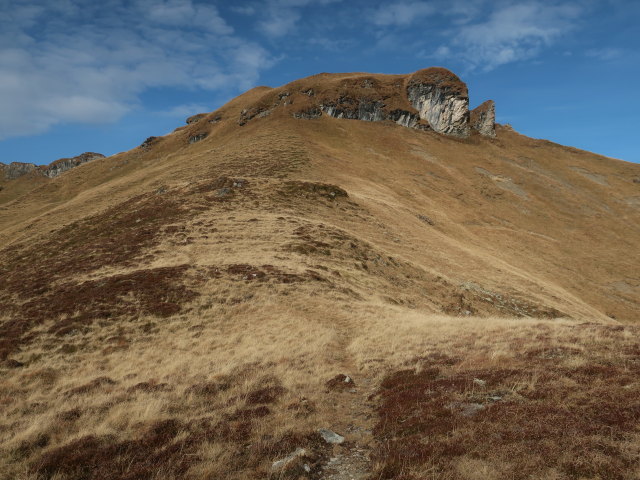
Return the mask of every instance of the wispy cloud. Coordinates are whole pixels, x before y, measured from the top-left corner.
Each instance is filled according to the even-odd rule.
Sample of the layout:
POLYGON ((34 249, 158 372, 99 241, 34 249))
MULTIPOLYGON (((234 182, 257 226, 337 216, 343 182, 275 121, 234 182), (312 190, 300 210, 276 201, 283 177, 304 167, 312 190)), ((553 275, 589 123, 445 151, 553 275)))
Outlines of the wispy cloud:
POLYGON ((437 57, 455 55, 463 59, 472 69, 489 70, 508 63, 529 59, 538 55, 543 48, 547 47, 574 28, 576 19, 583 13, 583 9, 575 4, 558 5, 539 1, 532 1, 524 3, 501 4, 484 19, 465 23, 452 29, 449 36, 450 41, 439 47, 433 54, 437 57))
POLYGON ((70 0, 55 2, 19 0, 0 0, 0 103, 0 139, 42 132, 57 124, 69 122, 97 123, 115 121, 139 104, 140 95, 149 88, 168 87, 239 90, 251 87, 258 79, 260 72, 272 64, 273 58, 264 47, 240 38, 220 15, 216 7, 195 3, 190 0, 107 0, 100 2, 85 0, 70 0))
POLYGON ((185 104, 177 105, 167 110, 157 112, 157 114, 165 117, 178 118, 186 118, 193 115, 200 113, 204 113, 208 112, 212 109, 211 106, 207 106, 202 104, 191 103, 185 104))
POLYGON ((301 9, 304 7, 325 6, 331 4, 342 2, 344 0, 265 0, 263 7, 265 14, 265 18, 258 23, 258 29, 267 36, 273 38, 278 38, 283 37, 293 32, 297 27, 299 22, 302 17, 301 9))
POLYGON ((413 0, 394 2, 380 6, 372 12, 371 17, 373 23, 378 26, 395 26, 406 27, 423 18, 437 12, 437 9, 433 2, 413 0))
POLYGON ((619 59, 626 56, 626 52, 622 49, 618 48, 598 48, 592 49, 586 51, 586 56, 593 58, 600 61, 610 61, 619 59))

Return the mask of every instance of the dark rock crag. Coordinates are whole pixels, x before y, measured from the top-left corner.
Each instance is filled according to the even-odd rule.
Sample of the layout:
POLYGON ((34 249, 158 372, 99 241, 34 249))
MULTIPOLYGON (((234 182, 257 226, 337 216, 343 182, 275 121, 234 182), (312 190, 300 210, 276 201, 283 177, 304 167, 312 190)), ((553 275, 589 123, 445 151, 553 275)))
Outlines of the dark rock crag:
POLYGON ((44 175, 50 178, 54 178, 71 169, 97 159, 105 158, 105 156, 101 154, 92 152, 86 152, 73 158, 63 158, 55 161, 45 167, 43 171, 44 175))
POLYGON ((88 162, 101 158, 106 158, 102 154, 91 152, 86 152, 73 158, 63 158, 55 161, 48 165, 39 166, 32 163, 13 162, 7 165, 0 163, 0 173, 4 173, 4 180, 14 180, 28 174, 33 172, 35 175, 42 176, 49 178, 54 178, 71 169, 88 162))

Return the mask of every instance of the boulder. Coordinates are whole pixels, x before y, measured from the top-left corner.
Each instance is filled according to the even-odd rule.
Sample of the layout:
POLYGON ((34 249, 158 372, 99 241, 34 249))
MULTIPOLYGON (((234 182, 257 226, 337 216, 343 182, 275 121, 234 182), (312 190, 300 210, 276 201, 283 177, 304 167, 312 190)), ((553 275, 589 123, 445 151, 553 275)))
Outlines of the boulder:
POLYGON ((482 135, 492 137, 496 137, 495 126, 495 104, 493 100, 488 100, 483 103, 471 111, 470 117, 471 127, 482 135))
POLYGON ((345 441, 344 437, 330 430, 326 429, 319 429, 318 432, 326 443, 333 444, 341 444, 345 441))

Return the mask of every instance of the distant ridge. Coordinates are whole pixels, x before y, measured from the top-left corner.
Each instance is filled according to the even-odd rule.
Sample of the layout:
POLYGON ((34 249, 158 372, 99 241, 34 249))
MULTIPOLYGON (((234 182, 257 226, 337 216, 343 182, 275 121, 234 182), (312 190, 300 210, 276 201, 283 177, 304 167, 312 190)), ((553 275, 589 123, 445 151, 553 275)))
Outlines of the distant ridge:
POLYGON ((67 171, 78 166, 100 158, 105 158, 105 156, 99 153, 90 152, 86 152, 77 156, 70 158, 61 158, 47 165, 43 165, 39 166, 33 163, 13 162, 9 164, 0 163, 0 172, 3 172, 5 180, 14 180, 29 173, 33 172, 38 175, 50 178, 54 178, 67 171))

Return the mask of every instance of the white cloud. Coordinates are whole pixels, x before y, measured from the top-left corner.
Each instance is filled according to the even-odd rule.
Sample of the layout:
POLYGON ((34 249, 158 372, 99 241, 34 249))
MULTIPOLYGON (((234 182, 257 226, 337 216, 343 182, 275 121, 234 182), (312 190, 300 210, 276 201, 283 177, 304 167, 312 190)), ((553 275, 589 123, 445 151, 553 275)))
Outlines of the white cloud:
POLYGON ((582 9, 574 4, 557 5, 540 2, 531 1, 529 2, 506 5, 502 4, 499 9, 494 10, 485 20, 473 23, 467 23, 450 32, 451 40, 448 44, 441 46, 433 55, 439 57, 454 55, 463 59, 473 69, 490 70, 507 63, 529 59, 537 55, 543 47, 547 47, 562 36, 573 29, 575 20, 582 14, 582 9))
POLYGON ((264 8, 266 13, 266 17, 258 23, 258 29, 263 33, 269 37, 276 38, 282 37, 293 32, 297 27, 298 22, 302 17, 300 10, 302 7, 325 6, 334 3, 342 2, 342 0, 267 0, 264 8))
POLYGON ((230 8, 232 11, 241 15, 246 15, 248 16, 256 14, 256 8, 252 6, 234 6, 230 8))
POLYGON ((189 103, 191 104, 183 104, 175 106, 167 110, 158 112, 159 115, 168 117, 177 118, 186 118, 199 113, 206 113, 212 110, 212 107, 199 104, 189 103))
POLYGON ((436 7, 431 3, 424 1, 417 1, 404 1, 387 4, 380 7, 372 13, 372 22, 378 26, 395 26, 406 27, 425 17, 436 13, 436 7))
POLYGON ((602 61, 610 61, 618 59, 625 56, 625 52, 621 49, 617 48, 598 48, 586 51, 586 56, 602 61))
POLYGON ((197 4, 189 0, 105 0, 98 2, 87 0, 58 0, 54 3, 43 0, 0 0, 0 89, 0 139, 43 132, 57 124, 73 122, 94 123, 115 121, 139 104, 140 95, 149 88, 168 87, 239 90, 249 88, 256 82, 261 71, 273 64, 273 57, 261 46, 238 37, 213 6, 197 4))

